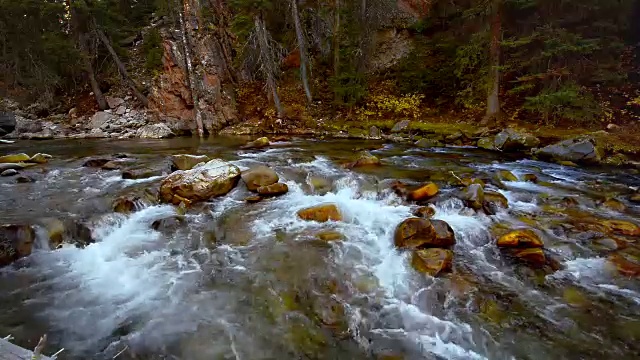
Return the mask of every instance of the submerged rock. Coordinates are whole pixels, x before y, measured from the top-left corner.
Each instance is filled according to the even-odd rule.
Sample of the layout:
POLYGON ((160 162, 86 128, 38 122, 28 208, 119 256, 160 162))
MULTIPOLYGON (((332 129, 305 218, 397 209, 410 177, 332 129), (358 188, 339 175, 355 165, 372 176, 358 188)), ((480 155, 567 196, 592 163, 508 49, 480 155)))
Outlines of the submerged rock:
POLYGON ((613 210, 619 212, 624 212, 626 209, 626 205, 625 205, 620 201, 616 199, 611 198, 606 200, 602 203, 602 206, 608 209, 613 210))
POLYGON ((597 147, 594 139, 589 137, 578 137, 566 140, 547 146, 537 151, 536 154, 541 157, 547 159, 552 159, 558 161, 569 161, 575 163, 583 163, 592 164, 599 163, 602 158, 602 151, 597 147))
POLYGON ((514 130, 515 129, 506 129, 496 135, 494 139, 494 144, 496 149, 506 152, 525 150, 531 149, 539 146, 540 140, 534 136, 528 133, 514 130))
POLYGON ((122 172, 122 178, 125 179, 135 180, 151 178, 152 177, 162 176, 167 173, 166 168, 136 168, 128 169, 122 172))
POLYGON ((279 181, 279 177, 277 173, 269 167, 265 166, 258 166, 243 172, 241 175, 242 180, 250 191, 258 191, 258 188, 271 185, 276 183, 279 181))
POLYGON ((30 160, 30 156, 26 154, 22 153, 20 154, 14 154, 2 156, 0 156, 0 163, 19 163, 26 162, 30 160))
POLYGON ((267 147, 270 145, 270 140, 266 137, 262 137, 252 141, 241 147, 241 149, 259 149, 267 147))
POLYGON ((5 266, 23 257, 30 255, 35 241, 36 235, 33 227, 26 225, 2 225, 0 228, 0 266, 5 266))
POLYGON ((283 195, 287 193, 288 192, 288 188, 287 184, 281 183, 277 183, 266 186, 262 186, 257 189, 258 194, 264 197, 270 197, 283 195))
POLYGON ((417 250, 413 252, 411 263, 413 268, 418 272, 432 276, 436 276, 444 272, 450 271, 452 269, 453 257, 453 253, 451 250, 436 248, 430 248, 432 249, 417 250))
POLYGON ((530 265, 536 267, 541 267, 545 265, 546 261, 546 257, 544 252, 542 248, 528 248, 524 249, 513 249, 510 254, 517 259, 530 265))
POLYGON ((210 160, 208 156, 204 155, 197 155, 181 154, 179 155, 174 155, 171 157, 172 163, 172 171, 183 170, 190 170, 200 163, 205 163, 210 160))
POLYGON ((531 248, 539 248, 544 247, 544 244, 540 238, 533 230, 527 229, 521 229, 519 230, 512 231, 500 237, 497 242, 497 247, 508 247, 531 248))
POLYGON ((177 205, 186 200, 190 203, 195 202, 205 201, 215 197, 224 195, 231 191, 236 185, 240 177, 240 169, 236 166, 227 162, 218 159, 214 159, 201 166, 191 170, 174 172, 162 181, 160 188, 160 197, 162 201, 172 203, 177 205))
POLYGON ((94 158, 85 161, 82 166, 85 167, 100 168, 111 161, 111 159, 103 158, 94 158))
POLYGON ((324 204, 300 210, 297 213, 298 217, 304 220, 311 221, 323 222, 332 221, 342 221, 342 216, 336 204, 324 204))
POLYGON ((422 201, 427 200, 435 196, 439 191, 438 186, 434 183, 429 183, 424 185, 417 189, 409 193, 408 200, 417 201, 422 201))
POLYGON ((337 231, 333 230, 325 230, 316 234, 316 237, 321 240, 325 242, 343 241, 346 237, 341 233, 337 231))
POLYGON ((346 165, 347 168, 353 168, 369 166, 376 166, 380 165, 380 160, 369 152, 367 151, 361 151, 358 155, 355 161, 346 165))

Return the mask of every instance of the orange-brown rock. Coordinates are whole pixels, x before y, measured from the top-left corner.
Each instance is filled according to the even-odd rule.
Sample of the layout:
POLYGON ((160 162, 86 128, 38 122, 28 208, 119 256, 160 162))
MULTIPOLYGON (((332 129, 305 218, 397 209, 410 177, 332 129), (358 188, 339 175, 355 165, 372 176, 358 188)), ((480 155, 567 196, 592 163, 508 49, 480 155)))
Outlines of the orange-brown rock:
POLYGON ((417 250, 413 252, 411 263, 413 268, 420 273, 436 276, 444 272, 452 270, 453 254, 451 250, 436 248, 430 248, 432 249, 417 250))
POLYGON ((429 183, 424 185, 417 189, 409 193, 408 200, 415 201, 422 201, 427 200, 431 198, 436 195, 439 191, 438 186, 434 183, 429 183))
POLYGON ((620 220, 606 220, 601 222, 609 231, 615 234, 625 235, 632 236, 640 236, 640 227, 634 223, 628 221, 620 220))
POLYGON ((356 161, 353 162, 346 165, 345 167, 349 168, 353 168, 371 166, 376 166, 380 165, 380 160, 369 152, 367 151, 363 151, 358 154, 356 161))
POLYGON ((435 230, 436 234, 436 239, 432 246, 435 247, 448 248, 452 246, 456 243, 454 231, 453 230, 448 223, 442 220, 431 220, 431 224, 432 224, 435 230))
POLYGON ((259 187, 268 186, 276 183, 279 181, 279 177, 277 173, 269 167, 263 166, 258 166, 245 171, 241 175, 243 182, 247 185, 248 190, 253 191, 257 191, 259 187))
POLYGON ((608 259, 615 267, 620 274, 624 276, 631 277, 640 277, 640 260, 625 255, 620 253, 612 254, 608 259))
POLYGON ((288 191, 288 187, 286 184, 282 183, 276 183, 267 186, 263 186, 258 188, 257 190, 258 194, 264 197, 266 197, 279 196, 287 193, 288 191))
POLYGON ((533 231, 529 229, 521 229, 512 231, 500 237, 497 242, 497 246, 502 247, 508 247, 531 248, 540 248, 544 246, 544 244, 538 235, 533 231))
POLYGON ((404 249, 415 249, 429 247, 436 247, 438 246, 436 230, 430 220, 419 218, 409 218, 400 223, 396 228, 394 236, 394 243, 396 247, 404 249))
POLYGON ((336 204, 324 204, 300 210, 299 210, 297 214, 301 219, 309 221, 325 222, 330 221, 342 221, 342 216, 336 204))
POLYGON ((257 196, 252 196, 245 198, 245 202, 250 203, 257 203, 263 200, 264 199, 260 196, 256 195, 257 196))

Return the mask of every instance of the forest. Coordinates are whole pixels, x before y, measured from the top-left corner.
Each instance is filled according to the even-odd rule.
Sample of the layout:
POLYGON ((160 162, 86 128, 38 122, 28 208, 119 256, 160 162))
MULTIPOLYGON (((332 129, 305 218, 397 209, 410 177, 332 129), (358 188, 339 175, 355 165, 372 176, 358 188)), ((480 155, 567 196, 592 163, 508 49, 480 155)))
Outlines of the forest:
POLYGON ((326 0, 26 0, 22 1, 0 0, 0 84, 3 95, 26 104, 35 101, 54 107, 81 93, 93 93, 97 109, 107 109, 103 94, 115 85, 127 88, 144 108, 163 67, 163 41, 175 30, 184 34, 186 67, 203 62, 194 43, 203 37, 222 45, 227 76, 222 78, 233 87, 233 97, 242 118, 256 117, 291 118, 308 121, 327 114, 357 121, 437 118, 443 115, 487 122, 512 120, 544 124, 578 123, 584 126, 604 123, 636 121, 639 105, 637 47, 640 37, 640 24, 631 20, 640 14, 640 1, 630 0, 326 0), (268 107, 251 104, 257 96, 269 101, 268 107))

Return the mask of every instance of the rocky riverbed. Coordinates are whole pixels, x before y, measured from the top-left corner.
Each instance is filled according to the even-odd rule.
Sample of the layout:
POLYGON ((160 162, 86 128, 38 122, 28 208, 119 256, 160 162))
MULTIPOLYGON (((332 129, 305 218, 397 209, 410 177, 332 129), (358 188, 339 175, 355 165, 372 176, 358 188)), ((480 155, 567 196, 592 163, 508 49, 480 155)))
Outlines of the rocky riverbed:
POLYGON ((447 359, 629 358, 638 352, 640 321, 640 229, 638 225, 640 176, 623 167, 602 166, 607 155, 586 137, 550 146, 512 130, 464 135, 447 141, 461 144, 447 147, 420 139, 413 143, 378 140, 339 140, 214 138, 204 141, 188 138, 161 140, 81 140, 20 141, 2 145, 1 167, 15 171, 0 178, 0 237, 2 248, 0 335, 12 334, 20 345, 31 348, 44 331, 50 335, 52 352, 64 346, 67 359, 111 358, 122 351, 121 358, 182 358, 447 359), (461 146, 471 138, 490 150, 461 146))

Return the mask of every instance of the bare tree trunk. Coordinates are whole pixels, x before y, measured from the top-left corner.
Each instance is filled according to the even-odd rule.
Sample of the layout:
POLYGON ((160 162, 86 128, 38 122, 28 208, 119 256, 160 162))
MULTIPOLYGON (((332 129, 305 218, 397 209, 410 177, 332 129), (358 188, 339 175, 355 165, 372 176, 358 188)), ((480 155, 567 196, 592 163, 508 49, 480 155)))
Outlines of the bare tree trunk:
POLYGON ((117 54, 114 50, 109 40, 102 30, 98 26, 94 19, 93 21, 95 28, 96 33, 111 55, 118 68, 120 73, 124 80, 130 88, 138 100, 146 107, 148 106, 148 100, 140 91, 137 86, 134 82, 130 77, 124 65, 119 58, 117 54))
POLYGON ((259 15, 256 15, 254 21, 260 49, 261 65, 263 72, 266 77, 267 84, 267 88, 271 91, 275 107, 279 117, 284 117, 284 111, 277 90, 277 85, 274 73, 277 67, 276 63, 269 45, 267 30, 263 20, 259 15))
POLYGON ((295 27, 296 34, 299 48, 301 63, 300 61, 301 78, 307 100, 310 104, 312 101, 312 97, 311 92, 309 87, 307 71, 307 62, 308 62, 306 50, 306 44, 300 20, 297 4, 297 0, 291 0, 291 3, 295 27))
POLYGON ((97 80, 96 79, 91 57, 87 49, 87 34, 81 34, 78 36, 79 46, 82 53, 81 59, 83 59, 85 71, 91 87, 93 93, 97 103, 100 110, 105 110, 109 109, 109 107, 105 97, 100 88, 97 80))
POLYGON ((105 97, 100 88, 95 76, 95 72, 93 67, 92 60, 88 46, 88 34, 87 34, 80 30, 78 22, 78 15, 76 9, 70 0, 65 0, 70 13, 71 32, 75 39, 82 56, 81 56, 83 63, 84 70, 97 103, 100 110, 106 110, 109 108, 105 97))
POLYGON ((183 3, 183 7, 178 9, 180 27, 182 34, 182 40, 184 51, 187 72, 189 84, 194 105, 194 113, 198 134, 200 138, 204 138, 204 127, 202 119, 202 115, 199 104, 197 84, 192 62, 192 57, 190 49, 191 44, 187 33, 184 19, 183 12, 187 13, 187 4, 183 3))
POLYGON ((493 120, 500 120, 502 117, 499 94, 500 84, 500 43, 502 31, 501 26, 501 12, 502 0, 493 0, 492 3, 491 27, 490 62, 490 68, 489 73, 490 79, 487 100, 487 111, 483 122, 488 123, 493 120))
POLYGON ((334 76, 338 76, 339 72, 340 59, 339 52, 340 51, 339 46, 340 22, 340 16, 341 0, 335 0, 335 7, 333 35, 333 58, 334 76))

